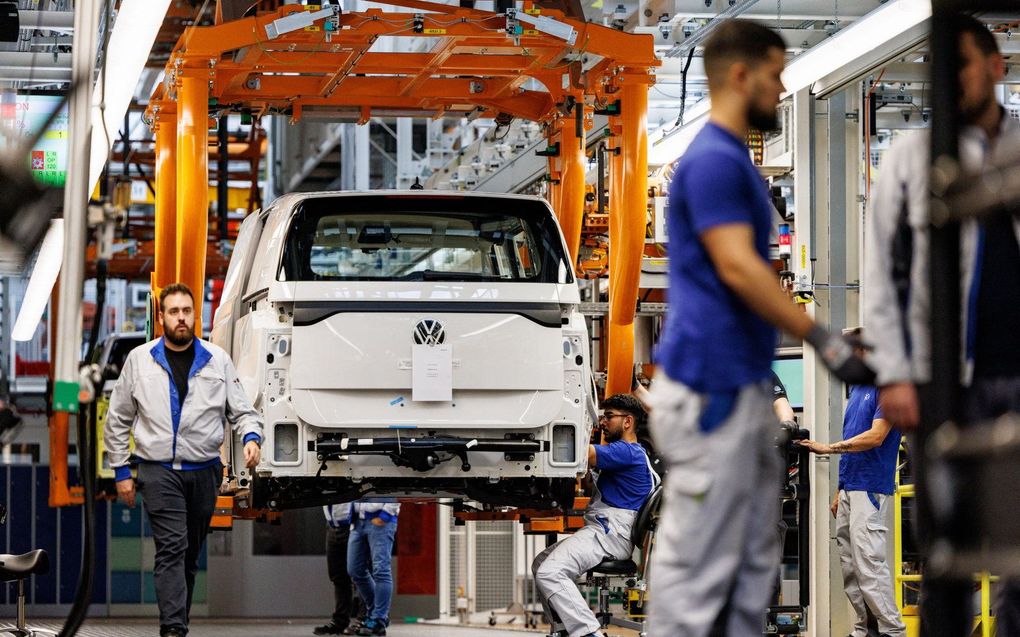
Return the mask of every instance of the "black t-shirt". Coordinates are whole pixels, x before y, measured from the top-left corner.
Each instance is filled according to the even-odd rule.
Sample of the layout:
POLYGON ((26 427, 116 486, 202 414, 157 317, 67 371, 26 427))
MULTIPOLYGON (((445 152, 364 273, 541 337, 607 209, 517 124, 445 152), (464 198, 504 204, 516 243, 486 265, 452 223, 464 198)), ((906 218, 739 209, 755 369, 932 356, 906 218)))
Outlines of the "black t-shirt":
POLYGON ((787 392, 785 387, 778 375, 772 370, 772 393, 773 401, 783 398, 787 398, 787 392))
POLYGON ((193 341, 186 350, 180 351, 175 351, 165 347, 165 354, 171 370, 174 382, 177 388, 179 397, 179 404, 183 405, 186 396, 188 391, 188 378, 195 356, 195 350, 193 341))
POLYGON ((982 377, 1020 376, 1020 294, 1020 250, 1013 225, 1013 218, 1008 215, 999 215, 983 224, 983 252, 979 267, 978 285, 974 349, 975 376, 982 377))

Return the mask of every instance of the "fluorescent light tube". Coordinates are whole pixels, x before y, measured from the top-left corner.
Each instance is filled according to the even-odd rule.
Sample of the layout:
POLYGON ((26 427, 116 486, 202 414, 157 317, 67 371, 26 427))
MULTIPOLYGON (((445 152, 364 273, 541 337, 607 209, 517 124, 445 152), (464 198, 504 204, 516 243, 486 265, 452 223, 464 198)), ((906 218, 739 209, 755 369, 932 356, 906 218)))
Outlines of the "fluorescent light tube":
POLYGON ((93 190, 100 176, 119 131, 158 32, 166 15, 170 0, 123 0, 114 22, 107 49, 107 54, 104 60, 106 86, 104 96, 103 75, 101 72, 93 90, 92 106, 92 133, 89 172, 89 191, 93 190), (99 104, 104 102, 106 106, 101 114, 99 104), (109 139, 103 129, 104 118, 109 139))
POLYGON ((899 36, 911 28, 931 17, 932 12, 930 0, 895 0, 883 5, 853 23, 848 27, 803 53, 788 64, 782 77, 788 95, 810 86, 820 79, 849 65, 859 58, 899 36))
MULTIPOLYGON (((851 65, 877 48, 888 44, 931 17, 931 0, 892 0, 853 23, 847 28, 796 57, 787 66, 783 74, 783 81, 788 95, 805 88, 842 69, 852 71, 851 65)), ((661 129, 650 133, 648 163, 653 166, 669 163, 684 153, 691 141, 707 120, 710 102, 706 98, 687 110, 685 126, 661 136, 661 129)))
POLYGON ((43 239, 29 283, 11 335, 14 341, 31 341, 41 320, 62 264, 64 233, 63 219, 56 219, 51 222, 49 230, 43 239))

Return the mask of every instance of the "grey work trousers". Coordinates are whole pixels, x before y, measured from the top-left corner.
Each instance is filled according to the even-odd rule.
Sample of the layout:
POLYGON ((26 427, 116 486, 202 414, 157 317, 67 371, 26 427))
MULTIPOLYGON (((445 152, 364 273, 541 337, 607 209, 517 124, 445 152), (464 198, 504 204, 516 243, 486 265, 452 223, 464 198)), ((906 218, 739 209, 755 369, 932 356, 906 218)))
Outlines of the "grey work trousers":
POLYGON ((902 637, 906 632, 895 601, 894 581, 887 559, 887 519, 892 498, 882 494, 841 490, 839 494, 836 522, 836 543, 840 561, 845 591, 857 616, 852 637, 868 637, 869 618, 875 624, 879 633, 895 637, 902 637))
POLYGON ((222 466, 218 464, 209 468, 189 471, 168 469, 158 464, 142 463, 138 468, 137 484, 151 528, 155 545, 154 586, 160 614, 160 632, 173 628, 186 634, 188 630, 190 611, 199 557, 208 532, 222 475, 222 466))
POLYGON ((610 516, 607 528, 595 520, 597 511, 588 510, 586 514, 586 525, 572 535, 547 548, 536 557, 532 564, 532 570, 542 603, 547 615, 552 619, 554 610, 570 637, 576 637, 596 633, 600 627, 598 620, 580 592, 576 583, 580 576, 607 559, 620 560, 631 558, 633 546, 629 538, 634 513, 621 511, 618 516, 610 516))
POLYGON ((780 511, 780 491, 784 464, 776 445, 778 429, 767 382, 741 387, 731 410, 718 427, 706 433, 699 425, 710 398, 661 375, 652 388, 651 429, 657 448, 668 466, 663 503, 650 572, 651 597, 648 624, 649 637, 705 637, 715 626, 729 637, 761 637, 765 610, 773 591, 781 557, 776 529, 780 511))

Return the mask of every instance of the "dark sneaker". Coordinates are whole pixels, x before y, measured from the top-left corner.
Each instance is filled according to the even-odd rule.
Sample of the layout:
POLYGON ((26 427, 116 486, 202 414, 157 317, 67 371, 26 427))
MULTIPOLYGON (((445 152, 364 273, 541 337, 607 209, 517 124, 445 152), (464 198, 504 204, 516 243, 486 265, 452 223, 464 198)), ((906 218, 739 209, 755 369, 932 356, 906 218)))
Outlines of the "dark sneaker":
POLYGON ((362 637, 377 636, 386 636, 386 625, 380 621, 373 619, 369 619, 358 628, 355 634, 362 637))
POLYGON ((313 634, 318 635, 342 635, 347 627, 346 625, 342 625, 334 620, 324 625, 313 628, 313 634))
POLYGON ((174 628, 170 628, 160 632, 161 637, 186 637, 186 633, 174 628))
POLYGON ((355 619, 342 631, 341 635, 357 635, 357 630, 361 627, 362 623, 361 621, 355 619))

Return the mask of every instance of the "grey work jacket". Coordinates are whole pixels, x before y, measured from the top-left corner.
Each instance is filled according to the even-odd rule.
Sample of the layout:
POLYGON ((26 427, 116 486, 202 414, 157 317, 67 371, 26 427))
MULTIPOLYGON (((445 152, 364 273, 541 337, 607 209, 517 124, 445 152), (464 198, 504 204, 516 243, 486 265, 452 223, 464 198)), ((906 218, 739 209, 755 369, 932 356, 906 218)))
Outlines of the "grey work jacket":
POLYGON ((263 436, 263 423, 261 417, 250 404, 228 354, 218 346, 200 339, 194 341, 195 359, 188 377, 188 392, 181 406, 161 338, 135 348, 128 356, 111 396, 104 429, 104 438, 110 466, 115 470, 117 481, 129 477, 129 434, 134 433, 134 456, 141 461, 162 463, 174 469, 194 469, 214 463, 219 457, 227 423, 246 441, 254 439, 261 443, 263 436))
MULTIPOLYGON (((898 382, 926 383, 931 379, 929 250, 929 208, 930 132, 918 131, 897 140, 883 158, 865 230, 865 276, 862 284, 864 313, 865 339, 873 348, 867 359, 877 373, 877 385, 882 386, 898 382)), ((978 270, 980 228, 976 221, 969 220, 962 223, 960 249, 961 295, 961 382, 968 387, 973 375, 973 333, 976 295, 972 295, 978 270)), ((987 162, 1017 155, 1020 151, 1020 127, 1005 115, 994 146, 990 146, 983 131, 975 127, 966 128, 960 138, 960 158, 965 171, 976 172, 987 162)), ((1014 219, 1014 229, 1020 241, 1020 219, 1014 219)))

